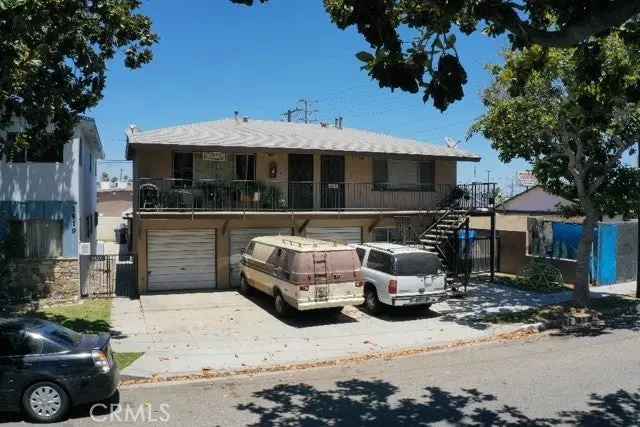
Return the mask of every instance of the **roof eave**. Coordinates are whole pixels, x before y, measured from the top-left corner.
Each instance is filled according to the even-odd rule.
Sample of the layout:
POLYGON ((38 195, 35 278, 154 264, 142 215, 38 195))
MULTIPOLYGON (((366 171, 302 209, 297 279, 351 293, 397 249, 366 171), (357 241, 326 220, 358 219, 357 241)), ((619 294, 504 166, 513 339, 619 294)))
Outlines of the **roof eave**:
POLYGON ((127 160, 133 160, 134 147, 141 146, 156 148, 164 148, 189 151, 203 150, 225 152, 267 152, 271 153, 275 152, 298 153, 332 153, 377 156, 411 158, 431 158, 447 160, 470 162, 480 162, 481 157, 475 156, 423 154, 385 153, 377 152, 359 151, 339 150, 299 149, 272 147, 219 146, 192 144, 147 143, 134 142, 128 141, 126 148, 127 160))

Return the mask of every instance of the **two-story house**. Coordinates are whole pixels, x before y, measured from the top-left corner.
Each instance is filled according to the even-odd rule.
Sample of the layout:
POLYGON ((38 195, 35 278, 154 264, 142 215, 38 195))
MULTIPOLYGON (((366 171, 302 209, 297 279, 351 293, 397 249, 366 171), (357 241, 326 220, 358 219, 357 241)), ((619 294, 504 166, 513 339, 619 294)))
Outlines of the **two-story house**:
MULTIPOLYGON (((133 126, 128 130, 127 158, 133 161, 134 185, 134 211, 133 232, 134 250, 138 256, 138 285, 141 292, 192 289, 223 289, 238 286, 241 251, 253 237, 268 235, 297 235, 350 242, 398 239, 400 235, 419 234, 441 216, 448 199, 457 187, 457 161, 478 162, 479 157, 459 149, 434 145, 363 131, 323 125, 260 121, 236 118, 142 132, 133 126)), ((481 200, 480 194, 473 194, 473 200, 481 200)))
MULTIPOLYGON (((73 137, 68 143, 44 153, 36 153, 26 149, 0 153, 0 239, 16 232, 24 240, 19 257, 17 277, 20 285, 34 288, 41 297, 63 298, 80 296, 79 250, 84 243, 86 251, 95 251, 97 218, 96 211, 96 174, 97 160, 105 157, 94 119, 82 118, 75 128, 73 137)), ((25 124, 18 120, 10 128, 1 130, 6 138, 15 138, 25 124)))

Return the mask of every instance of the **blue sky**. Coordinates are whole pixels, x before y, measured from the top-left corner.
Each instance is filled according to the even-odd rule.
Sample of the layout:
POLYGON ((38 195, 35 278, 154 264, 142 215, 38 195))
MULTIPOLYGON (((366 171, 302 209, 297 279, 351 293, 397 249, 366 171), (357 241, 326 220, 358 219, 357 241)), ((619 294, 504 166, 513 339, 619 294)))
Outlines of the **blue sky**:
MULTIPOLYGON (((458 49, 469 76, 465 98, 442 114, 430 104, 424 104, 420 96, 380 89, 361 68, 354 54, 369 47, 355 30, 342 31, 333 25, 319 0, 271 0, 267 5, 248 8, 223 0, 191 0, 181 7, 169 0, 146 1, 143 11, 152 18, 161 42, 154 48, 154 62, 133 72, 124 68, 121 61, 111 63, 105 95, 100 105, 89 113, 97 121, 108 160, 124 159, 124 130, 132 123, 145 130, 187 123, 232 117, 235 110, 254 119, 280 120, 281 114, 303 97, 318 101, 315 106, 320 112, 315 116, 320 120, 330 122, 337 116, 343 115, 346 127, 365 129, 437 144, 444 144, 445 135, 462 141, 471 123, 484 111, 479 95, 491 80, 483 65, 500 61, 499 52, 506 46, 503 39, 490 39, 481 35, 458 36, 458 49)), ((516 171, 528 168, 523 162, 502 165, 486 140, 477 136, 461 146, 483 157, 481 163, 464 163, 459 169, 459 181, 478 180, 487 180, 487 170, 507 190, 516 171)), ((118 173, 121 165, 112 163, 108 171, 118 173)))

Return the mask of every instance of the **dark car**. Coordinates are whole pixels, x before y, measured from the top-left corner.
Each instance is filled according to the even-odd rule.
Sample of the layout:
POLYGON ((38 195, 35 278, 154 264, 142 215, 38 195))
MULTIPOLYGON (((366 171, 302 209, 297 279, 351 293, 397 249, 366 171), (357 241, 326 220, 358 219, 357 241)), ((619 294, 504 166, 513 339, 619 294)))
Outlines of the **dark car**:
POLYGON ((59 422, 67 413, 72 406, 103 401, 114 395, 119 384, 119 372, 110 347, 110 338, 108 334, 96 335, 80 334, 55 323, 31 318, 19 318, 15 319, 0 319, 0 411, 23 411, 32 420, 40 422, 59 422))

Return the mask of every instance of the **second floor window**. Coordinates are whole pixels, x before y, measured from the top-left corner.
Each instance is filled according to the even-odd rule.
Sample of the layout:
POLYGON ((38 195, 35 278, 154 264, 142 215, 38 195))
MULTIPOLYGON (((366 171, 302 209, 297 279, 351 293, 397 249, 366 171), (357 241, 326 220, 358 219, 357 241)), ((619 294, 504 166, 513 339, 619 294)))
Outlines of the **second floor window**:
POLYGON ((383 159, 374 159, 373 164, 373 174, 374 190, 381 191, 385 190, 392 191, 434 191, 435 177, 435 162, 431 160, 418 162, 411 160, 383 159))
POLYGON ((236 155, 235 179, 243 181, 255 181, 256 177, 256 156, 253 154, 249 154, 245 155, 244 154, 240 155, 236 155))
POLYGON ((63 163, 63 144, 55 144, 57 145, 30 150, 32 149, 27 150, 27 160, 31 162, 48 163, 63 163))
POLYGON ((16 144, 18 133, 7 133, 7 147, 4 151, 6 155, 6 161, 12 163, 23 163, 28 161, 38 163, 62 163, 63 161, 64 144, 59 144, 42 147, 35 147, 28 149, 21 147, 16 144))

